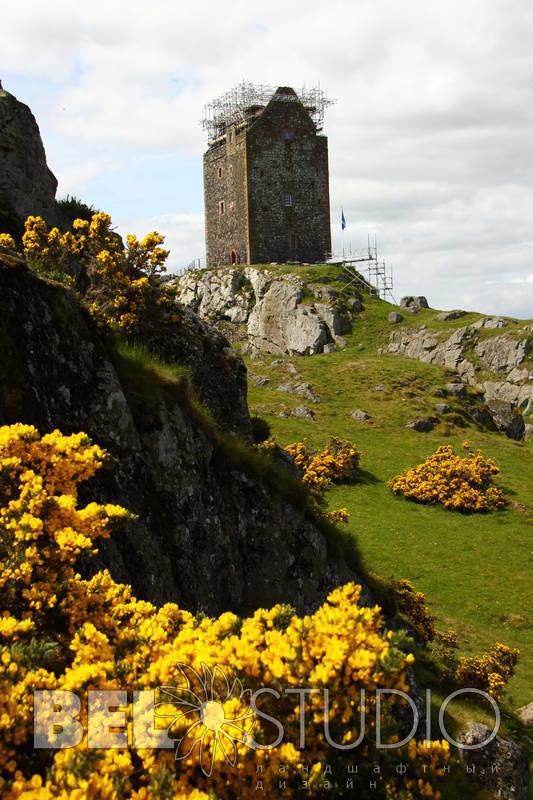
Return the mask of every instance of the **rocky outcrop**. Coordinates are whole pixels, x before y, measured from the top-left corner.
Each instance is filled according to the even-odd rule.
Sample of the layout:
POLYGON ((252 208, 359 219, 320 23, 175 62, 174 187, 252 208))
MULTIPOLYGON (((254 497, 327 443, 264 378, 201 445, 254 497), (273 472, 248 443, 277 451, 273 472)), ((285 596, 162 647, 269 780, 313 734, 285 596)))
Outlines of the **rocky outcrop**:
MULTIPOLYGON (((293 603, 300 611, 319 602, 330 587, 353 577, 338 554, 330 552, 324 534, 276 475, 255 466, 253 454, 231 434, 224 437, 192 400, 184 382, 158 380, 155 374, 139 374, 139 367, 114 353, 69 291, 38 278, 22 267, 0 267, 0 425, 21 421, 37 425, 42 433, 58 427, 66 433, 83 430, 115 457, 114 469, 100 472, 83 491, 84 498, 119 503, 137 514, 139 520, 101 546, 95 568, 108 567, 115 579, 131 583, 138 595, 156 602, 173 600, 188 608, 214 614, 224 610, 244 611, 280 601, 293 603)), ((237 431, 245 426, 242 416, 245 387, 240 359, 227 348, 227 342, 189 310, 183 310, 176 325, 176 348, 189 363, 206 360, 205 371, 211 378, 211 403, 225 418, 227 430, 237 431)), ((198 373, 199 393, 202 389, 202 373, 198 373)))
POLYGON ((506 335, 496 337, 483 340, 476 345, 475 351, 484 367, 490 371, 500 373, 508 373, 521 365, 530 351, 529 340, 526 338, 519 341, 506 335))
POLYGON ((459 753, 462 760, 472 776, 481 786, 491 792, 494 796, 503 800, 527 800, 528 796, 530 779, 528 758, 520 746, 514 741, 497 736, 485 746, 492 732, 487 726, 477 723, 471 723, 467 731, 459 737, 459 741, 464 745, 471 747, 479 746, 475 749, 461 749, 459 753))
MULTIPOLYGON (((458 328, 447 338, 439 331, 429 333, 425 325, 418 329, 404 328, 391 332, 387 352, 411 357, 426 363, 438 364, 456 372, 462 383, 446 386, 448 393, 466 397, 465 383, 483 392, 487 406, 484 410, 473 406, 464 409, 483 426, 495 427, 513 439, 523 439, 525 430, 522 415, 533 413, 533 374, 523 364, 531 349, 528 337, 518 338, 507 334, 480 339, 479 328, 498 328, 509 323, 501 318, 484 318, 475 324, 458 328), (487 371, 506 376, 505 380, 481 381, 481 375, 487 371), (473 361, 468 358, 468 350, 473 350, 481 368, 476 369, 473 361)), ((521 331, 527 333, 527 327, 521 331)))
POLYGON ((254 294, 250 287, 245 286, 244 281, 245 276, 242 271, 232 270, 220 270, 206 273, 187 272, 180 281, 180 302, 194 311, 204 318, 208 319, 214 317, 226 319, 234 323, 242 323, 247 321, 254 301, 254 294))
POLYGON ((7 232, 18 238, 22 234, 24 220, 30 215, 41 215, 49 225, 60 225, 64 222, 55 202, 57 181, 47 165, 45 152, 37 123, 29 107, 19 101, 8 92, 0 92, 0 232, 7 232))
POLYGON ((468 383, 473 382, 475 377, 475 367, 465 356, 464 347, 468 334, 468 328, 462 327, 453 332, 446 340, 442 341, 437 333, 430 333, 424 327, 418 330, 404 329, 392 332, 389 339, 388 352, 395 353, 418 359, 423 362, 438 364, 455 371, 468 383))
MULTIPOLYGON (((270 271, 247 267, 243 270, 224 269, 185 273, 178 281, 181 303, 191 308, 204 318, 246 325, 240 338, 247 338, 247 349, 253 356, 263 352, 275 354, 308 355, 324 352, 330 352, 345 345, 342 336, 352 330, 349 318, 339 312, 335 305, 338 299, 338 292, 333 288, 320 284, 305 284, 296 274, 275 278, 270 271), (319 302, 303 302, 306 289, 316 297, 319 302)), ((353 310, 362 308, 358 297, 349 297, 346 305, 353 310)))
POLYGON ((419 312, 423 308, 429 308, 427 300, 424 296, 406 296, 401 298, 400 307, 403 308, 410 313, 415 313, 419 312))
POLYGON ((505 327, 508 323, 504 318, 500 317, 484 317, 472 324, 472 328, 476 329, 480 328, 493 329, 500 329, 505 327))
POLYGON ((458 319, 466 315, 466 311, 458 309, 453 310, 445 311, 438 314, 436 319, 440 321, 449 321, 453 320, 458 319))
POLYGON ((425 433, 432 431, 438 421, 438 419, 434 417, 431 417, 427 419, 420 418, 408 423, 407 423, 406 427, 410 429, 414 430, 418 432, 425 433))
POLYGON ((304 289, 303 282, 293 276, 292 279, 274 281, 262 299, 255 305, 248 322, 248 349, 251 354, 265 352, 274 354, 311 355, 322 352, 328 343, 333 343, 341 334, 349 330, 349 326, 332 306, 324 304, 303 305, 304 289))
POLYGON ((371 421, 371 416, 365 411, 361 409, 356 409, 349 414, 353 420, 357 422, 362 422, 371 421))
POLYGON ((306 406, 298 406, 291 412, 291 416, 297 418, 313 420, 314 418, 314 412, 306 406))
POLYGON ((388 316, 388 321, 394 324, 397 324, 403 321, 403 315, 398 312, 390 312, 388 316))
POLYGON ((519 385, 505 381, 486 381, 482 384, 486 402, 490 402, 493 399, 503 400, 517 408, 522 414, 526 416, 533 413, 533 384, 530 383, 519 385))
POLYGON ((265 352, 275 354, 310 355, 322 352, 324 345, 332 339, 328 334, 327 325, 312 306, 301 306, 304 293, 302 282, 298 280, 286 281, 275 281, 268 290, 264 297, 254 308, 248 324, 248 346, 251 353, 265 352))
POLYGON ((320 403, 320 400, 315 393, 312 386, 308 383, 302 382, 297 382, 295 383, 286 383, 279 386, 278 391, 299 396, 304 398, 316 404, 320 403))

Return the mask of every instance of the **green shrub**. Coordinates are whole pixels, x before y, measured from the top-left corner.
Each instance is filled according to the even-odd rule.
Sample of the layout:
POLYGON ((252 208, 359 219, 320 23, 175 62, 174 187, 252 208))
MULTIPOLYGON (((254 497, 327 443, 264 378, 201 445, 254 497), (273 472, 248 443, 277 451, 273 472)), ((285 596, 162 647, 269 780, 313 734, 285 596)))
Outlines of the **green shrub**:
POLYGON ((253 440, 255 444, 259 444, 267 440, 271 435, 271 428, 269 423, 264 419, 258 416, 253 416, 251 419, 253 440))
POLYGON ((98 209, 95 209, 93 205, 89 206, 78 198, 73 195, 67 194, 66 198, 57 201, 57 205, 64 216, 72 225, 75 219, 82 219, 90 222, 94 214, 98 213, 98 209))

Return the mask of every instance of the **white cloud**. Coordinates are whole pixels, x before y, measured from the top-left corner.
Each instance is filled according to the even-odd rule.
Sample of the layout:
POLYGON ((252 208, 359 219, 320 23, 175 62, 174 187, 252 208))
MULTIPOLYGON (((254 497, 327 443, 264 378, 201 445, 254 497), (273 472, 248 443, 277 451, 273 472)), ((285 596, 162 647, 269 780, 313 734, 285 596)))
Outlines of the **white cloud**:
POLYGON ((119 180, 116 175, 120 170, 119 165, 109 160, 105 160, 89 159, 90 160, 77 161, 64 165, 59 176, 57 194, 57 198, 64 197, 68 194, 76 196, 83 196, 85 189, 94 179, 99 178, 105 175, 109 176, 115 174, 115 180, 119 180))
MULTIPOLYGON (((164 153, 199 162, 206 139, 198 124, 204 103, 244 78, 263 83, 300 85, 320 82, 338 102, 326 113, 326 132, 329 137, 333 240, 340 249, 340 206, 344 209, 353 246, 364 246, 367 232, 377 231, 382 252, 394 264, 398 293, 424 293, 438 307, 472 304, 484 310, 533 316, 532 267, 533 168, 531 39, 533 32, 533 7, 528 0, 449 0, 440 4, 414 0, 344 0, 293 2, 271 0, 267 8, 240 0, 227 4, 207 0, 196 5, 159 0, 146 4, 96 0, 90 4, 28 1, 3 8, 0 44, 4 69, 12 76, 43 83, 44 98, 34 92, 43 136, 54 140, 54 167, 63 190, 79 195, 90 180, 121 182, 138 153, 164 153), (62 143, 77 148, 77 157, 62 156, 62 143)), ((189 206, 190 187, 185 180, 162 192, 159 174, 146 184, 138 218, 154 219, 154 198, 175 194, 175 205, 157 227, 169 223, 176 259, 181 263, 203 254, 203 226, 198 207, 189 206)), ((132 214, 121 209, 119 192, 107 192, 119 205, 110 209, 115 219, 132 214)))

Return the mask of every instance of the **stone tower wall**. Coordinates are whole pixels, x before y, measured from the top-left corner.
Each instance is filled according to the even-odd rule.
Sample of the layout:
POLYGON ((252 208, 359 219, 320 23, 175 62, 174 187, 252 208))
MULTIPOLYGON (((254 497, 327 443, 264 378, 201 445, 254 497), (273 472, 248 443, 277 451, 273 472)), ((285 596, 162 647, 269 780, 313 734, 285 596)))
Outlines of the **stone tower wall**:
POLYGON ((204 156, 204 188, 206 235, 206 259, 209 266, 225 265, 231 263, 232 251, 235 251, 238 263, 249 263, 248 238, 246 177, 246 137, 244 132, 238 135, 232 130, 231 143, 228 135, 225 141, 211 147, 204 156), (220 213, 220 202, 224 202, 224 213, 220 213))
POLYGON ((247 132, 247 154, 251 263, 295 261, 314 262, 323 261, 331 249, 329 195, 328 154, 326 137, 317 136, 313 122, 294 94, 286 94, 284 100, 273 99, 264 112, 247 132), (285 205, 288 194, 292 205, 285 205))

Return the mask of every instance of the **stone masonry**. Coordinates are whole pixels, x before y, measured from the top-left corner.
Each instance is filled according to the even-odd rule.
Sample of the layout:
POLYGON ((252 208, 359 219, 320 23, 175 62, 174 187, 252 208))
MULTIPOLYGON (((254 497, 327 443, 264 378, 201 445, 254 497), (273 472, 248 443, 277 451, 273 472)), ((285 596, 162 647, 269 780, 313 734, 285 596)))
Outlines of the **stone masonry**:
POLYGON ((231 126, 209 148, 204 156, 204 181, 207 266, 242 263, 297 262, 321 262, 331 250, 327 137, 318 134, 314 122, 292 88, 279 87, 266 107, 249 109, 250 119, 245 127, 231 126))

